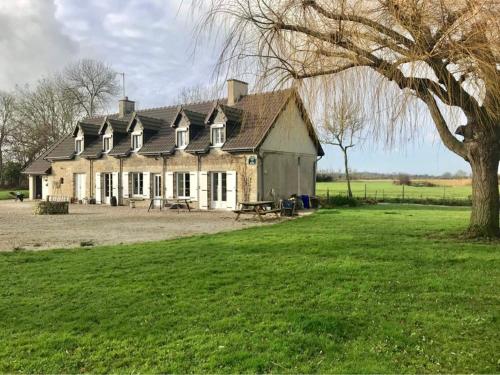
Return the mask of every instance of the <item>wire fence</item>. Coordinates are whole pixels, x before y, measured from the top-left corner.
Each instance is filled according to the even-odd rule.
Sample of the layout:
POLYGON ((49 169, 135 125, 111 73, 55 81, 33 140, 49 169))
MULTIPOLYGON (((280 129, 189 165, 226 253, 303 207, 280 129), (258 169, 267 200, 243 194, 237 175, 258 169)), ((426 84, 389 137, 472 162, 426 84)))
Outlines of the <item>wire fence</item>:
MULTIPOLYGON (((467 193, 453 191, 453 188, 447 187, 423 188, 425 191, 414 191, 419 188, 403 186, 399 187, 392 187, 389 189, 375 189, 368 186, 370 185, 365 185, 360 190, 359 186, 353 189, 352 188, 353 197, 360 199, 365 199, 384 200, 388 199, 411 200, 425 200, 429 199, 454 200, 462 200, 467 202, 471 202, 471 195, 467 193)), ((318 187, 315 194, 321 197, 340 196, 347 197, 349 192, 345 189, 340 189, 320 188, 318 187)))

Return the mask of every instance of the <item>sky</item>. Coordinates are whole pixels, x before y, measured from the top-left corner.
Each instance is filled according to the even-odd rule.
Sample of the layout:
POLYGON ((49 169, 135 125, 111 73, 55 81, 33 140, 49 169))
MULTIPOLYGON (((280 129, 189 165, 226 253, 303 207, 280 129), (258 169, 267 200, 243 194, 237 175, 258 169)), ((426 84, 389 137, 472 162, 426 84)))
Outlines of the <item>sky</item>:
MULTIPOLYGON (((31 84, 41 77, 58 71, 68 64, 82 58, 92 58, 102 60, 111 65, 115 70, 126 74, 126 95, 136 102, 137 109, 162 106, 174 103, 180 90, 187 87, 210 85, 212 79, 219 50, 217 43, 205 40, 201 43, 195 43, 193 10, 182 0, 0 0, 0 90, 11 90, 17 85, 31 84)), ((434 133, 430 132, 423 141, 396 149, 387 150, 373 143, 369 146, 353 148, 351 155, 351 168, 360 171, 383 172, 401 172, 436 175, 459 170, 471 171, 467 163, 457 156, 446 150, 434 133)), ((344 166, 341 154, 331 146, 326 146, 326 155, 319 163, 319 169, 339 170, 344 166)))

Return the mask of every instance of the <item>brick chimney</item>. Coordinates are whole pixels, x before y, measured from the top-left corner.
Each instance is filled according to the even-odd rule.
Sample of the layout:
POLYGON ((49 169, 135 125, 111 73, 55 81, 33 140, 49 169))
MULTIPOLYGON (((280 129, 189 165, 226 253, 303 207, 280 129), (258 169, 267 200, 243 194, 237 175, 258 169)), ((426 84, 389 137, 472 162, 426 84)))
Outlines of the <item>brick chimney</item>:
POLYGON ((230 79, 227 81, 228 97, 228 105, 231 106, 235 104, 244 96, 248 95, 248 83, 238 80, 234 79, 230 79))
POLYGON ((130 101, 126 95, 123 99, 119 100, 119 116, 120 118, 124 117, 128 114, 133 113, 135 109, 135 103, 134 101, 130 101))

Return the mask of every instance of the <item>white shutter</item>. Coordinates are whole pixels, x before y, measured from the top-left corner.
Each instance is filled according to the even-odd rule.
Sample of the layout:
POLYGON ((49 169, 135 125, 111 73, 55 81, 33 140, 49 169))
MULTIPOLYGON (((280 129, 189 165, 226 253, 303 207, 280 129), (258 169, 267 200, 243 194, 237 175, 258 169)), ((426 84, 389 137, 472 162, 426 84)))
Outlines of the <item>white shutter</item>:
POLYGON ((129 198, 129 172, 123 172, 122 177, 122 190, 123 198, 129 198))
POLYGON ((119 173, 117 172, 113 172, 112 175, 112 196, 114 196, 117 200, 118 203, 120 201, 119 192, 119 173))
POLYGON ((198 199, 198 172, 190 172, 190 199, 193 201, 197 201, 198 199))
POLYGON ((97 205, 102 203, 102 182, 101 173, 97 172, 96 174, 95 183, 95 190, 96 196, 95 196, 97 205))
POLYGON ((234 171, 227 171, 227 209, 231 209, 232 210, 236 209, 237 205, 237 173, 234 171))
POLYGON ((199 179, 200 190, 199 195, 199 208, 201 209, 208 210, 209 206, 208 201, 208 172, 200 172, 199 179))
POLYGON ((143 172, 143 196, 147 198, 150 198, 151 187, 151 183, 150 172, 143 172))

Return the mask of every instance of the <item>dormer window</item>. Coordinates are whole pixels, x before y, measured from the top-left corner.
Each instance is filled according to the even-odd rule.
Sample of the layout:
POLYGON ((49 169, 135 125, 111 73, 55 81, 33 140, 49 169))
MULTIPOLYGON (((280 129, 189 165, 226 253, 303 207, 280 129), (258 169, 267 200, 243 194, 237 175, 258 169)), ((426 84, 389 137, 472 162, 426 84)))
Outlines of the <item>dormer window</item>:
POLYGON ((106 154, 107 153, 112 149, 113 142, 112 144, 112 136, 110 135, 108 135, 103 137, 103 150, 106 154))
POLYGON ((132 149, 135 151, 139 150, 142 146, 142 133, 133 133, 132 136, 132 149))
POLYGON ((77 138, 75 141, 75 150, 76 154, 81 154, 83 151, 83 139, 81 138, 77 138))
POLYGON ((223 146, 226 140, 226 135, 225 126, 222 124, 216 124, 211 126, 211 132, 212 146, 215 147, 219 147, 223 146))
POLYGON ((187 147, 188 143, 188 130, 186 129, 177 129, 176 132, 176 147, 179 149, 183 149, 187 147))

